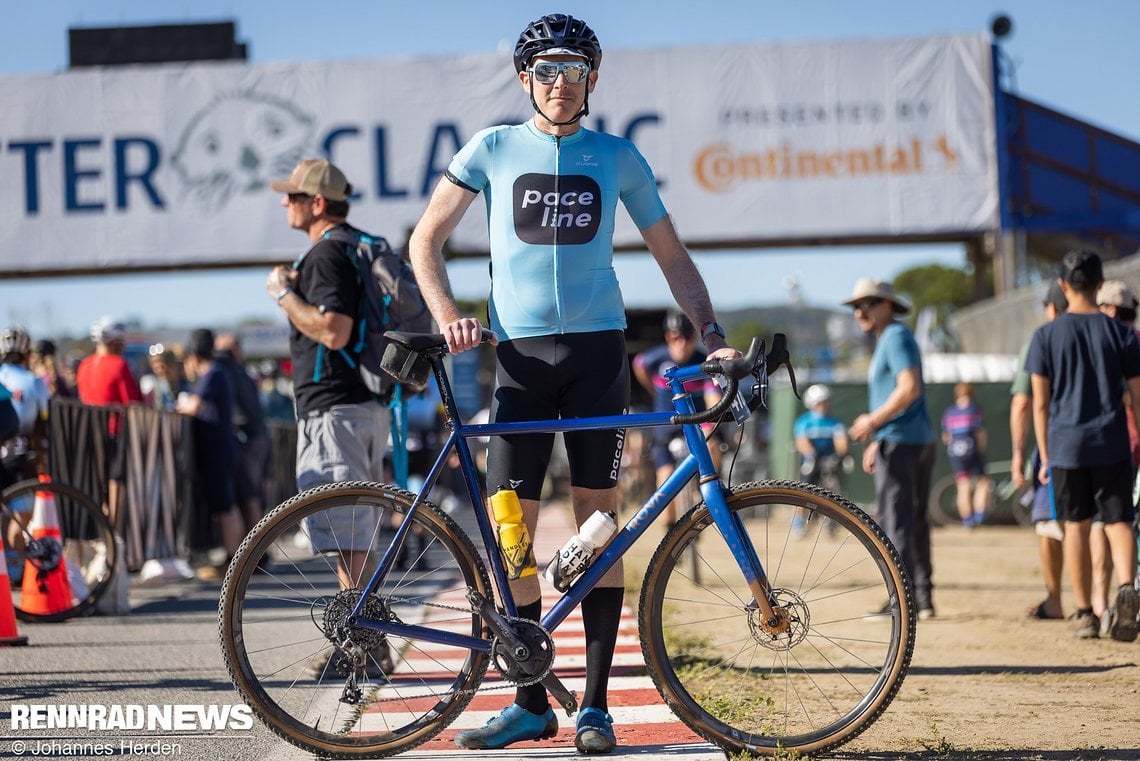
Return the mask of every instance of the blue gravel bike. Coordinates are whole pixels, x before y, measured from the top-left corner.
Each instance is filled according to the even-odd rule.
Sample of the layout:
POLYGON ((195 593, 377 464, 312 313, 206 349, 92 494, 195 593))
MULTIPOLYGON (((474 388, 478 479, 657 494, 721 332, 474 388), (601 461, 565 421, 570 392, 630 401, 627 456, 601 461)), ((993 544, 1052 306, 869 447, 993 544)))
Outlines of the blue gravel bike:
POLYGON ((445 369, 446 347, 442 335, 391 333, 385 367, 401 382, 423 383, 434 372, 451 433, 418 495, 384 483, 344 483, 307 490, 274 509, 249 533, 228 569, 220 600, 220 637, 227 668, 239 693, 261 719, 279 736, 322 757, 359 758, 390 756, 422 745, 458 718, 479 691, 542 683, 569 715, 577 710, 577 698, 559 677, 553 632, 689 481, 697 479, 700 498, 668 532, 643 570, 638 616, 640 640, 648 672, 667 705, 695 732, 731 754, 818 753, 848 741, 870 726, 887 708, 907 673, 914 643, 915 617, 911 588, 896 551, 877 524, 844 497, 801 482, 767 481, 729 486, 715 469, 699 425, 733 411, 739 421, 765 403, 769 372, 786 365, 795 386, 785 340, 777 334, 770 352, 755 338, 746 357, 672 369, 665 376, 674 391, 675 411, 472 426, 461 421, 445 369), (660 426, 681 424, 690 453, 622 528, 589 568, 538 622, 518 617, 469 440, 494 435, 660 426), (470 501, 447 512, 430 501, 433 486, 451 457, 457 457, 470 501), (720 376, 725 394, 716 407, 697 413, 683 383, 707 375, 720 376), (791 530, 796 513, 807 516, 807 532, 791 530), (482 684, 489 668, 503 677, 488 688, 482 684))

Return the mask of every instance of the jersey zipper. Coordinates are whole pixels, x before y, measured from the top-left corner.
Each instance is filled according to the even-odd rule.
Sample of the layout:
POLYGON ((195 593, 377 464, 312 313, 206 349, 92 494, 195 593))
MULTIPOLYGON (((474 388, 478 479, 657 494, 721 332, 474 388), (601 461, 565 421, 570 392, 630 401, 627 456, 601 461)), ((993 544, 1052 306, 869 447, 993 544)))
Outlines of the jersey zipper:
POLYGON ((563 298, 560 286, 560 266, 559 227, 560 203, 561 196, 560 189, 560 158, 561 136, 555 135, 555 146, 554 189, 555 194, 554 217, 553 248, 552 262, 554 281, 554 302, 556 310, 558 329, 560 335, 566 331, 563 298))

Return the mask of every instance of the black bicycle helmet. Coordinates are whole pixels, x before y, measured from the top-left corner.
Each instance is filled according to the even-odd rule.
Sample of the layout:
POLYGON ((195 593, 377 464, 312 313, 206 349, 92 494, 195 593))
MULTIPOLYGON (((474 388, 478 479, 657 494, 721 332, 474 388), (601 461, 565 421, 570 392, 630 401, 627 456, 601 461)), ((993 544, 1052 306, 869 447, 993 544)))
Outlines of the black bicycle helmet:
POLYGON ((580 53, 588 59, 593 70, 598 70, 602 56, 601 46, 595 33, 585 22, 566 14, 548 14, 530 23, 519 36, 514 52, 514 63, 517 72, 522 72, 527 68, 532 58, 545 51, 562 48, 580 53))
POLYGON ((678 333, 687 338, 695 335, 695 329, 692 323, 684 313, 678 312, 668 312, 663 321, 663 330, 666 332, 673 332, 678 333))

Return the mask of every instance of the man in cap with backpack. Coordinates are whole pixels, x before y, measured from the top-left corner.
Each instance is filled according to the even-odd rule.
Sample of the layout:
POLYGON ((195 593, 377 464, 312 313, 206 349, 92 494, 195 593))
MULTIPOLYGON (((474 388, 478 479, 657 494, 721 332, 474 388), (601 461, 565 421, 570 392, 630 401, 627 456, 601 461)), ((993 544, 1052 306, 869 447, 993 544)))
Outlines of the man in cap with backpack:
MULTIPOLYGON (((291 324, 290 342, 297 421, 297 487, 301 491, 321 485, 356 480, 383 482, 390 409, 365 385, 350 351, 353 337, 359 334, 363 285, 346 241, 369 237, 347 223, 352 186, 339 168, 324 159, 301 160, 287 179, 272 182, 269 187, 281 193, 289 227, 306 233, 313 245, 290 266, 278 265, 269 274, 265 290, 285 313, 291 324)), ((368 550, 377 527, 348 512, 345 526, 309 527, 314 552, 339 551, 341 586, 360 586, 368 550)))

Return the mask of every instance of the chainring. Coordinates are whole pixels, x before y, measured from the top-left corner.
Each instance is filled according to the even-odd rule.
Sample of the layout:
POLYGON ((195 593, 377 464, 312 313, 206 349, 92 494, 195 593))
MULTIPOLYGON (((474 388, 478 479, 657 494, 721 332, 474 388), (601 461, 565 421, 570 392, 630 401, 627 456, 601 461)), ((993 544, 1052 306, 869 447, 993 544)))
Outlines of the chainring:
POLYGON ((532 620, 514 617, 507 619, 516 634, 528 647, 530 654, 525 660, 518 661, 511 655, 508 645, 496 637, 492 641, 491 657, 496 670, 503 679, 520 686, 528 686, 541 682, 550 671, 555 658, 555 647, 551 634, 538 623, 532 620))

